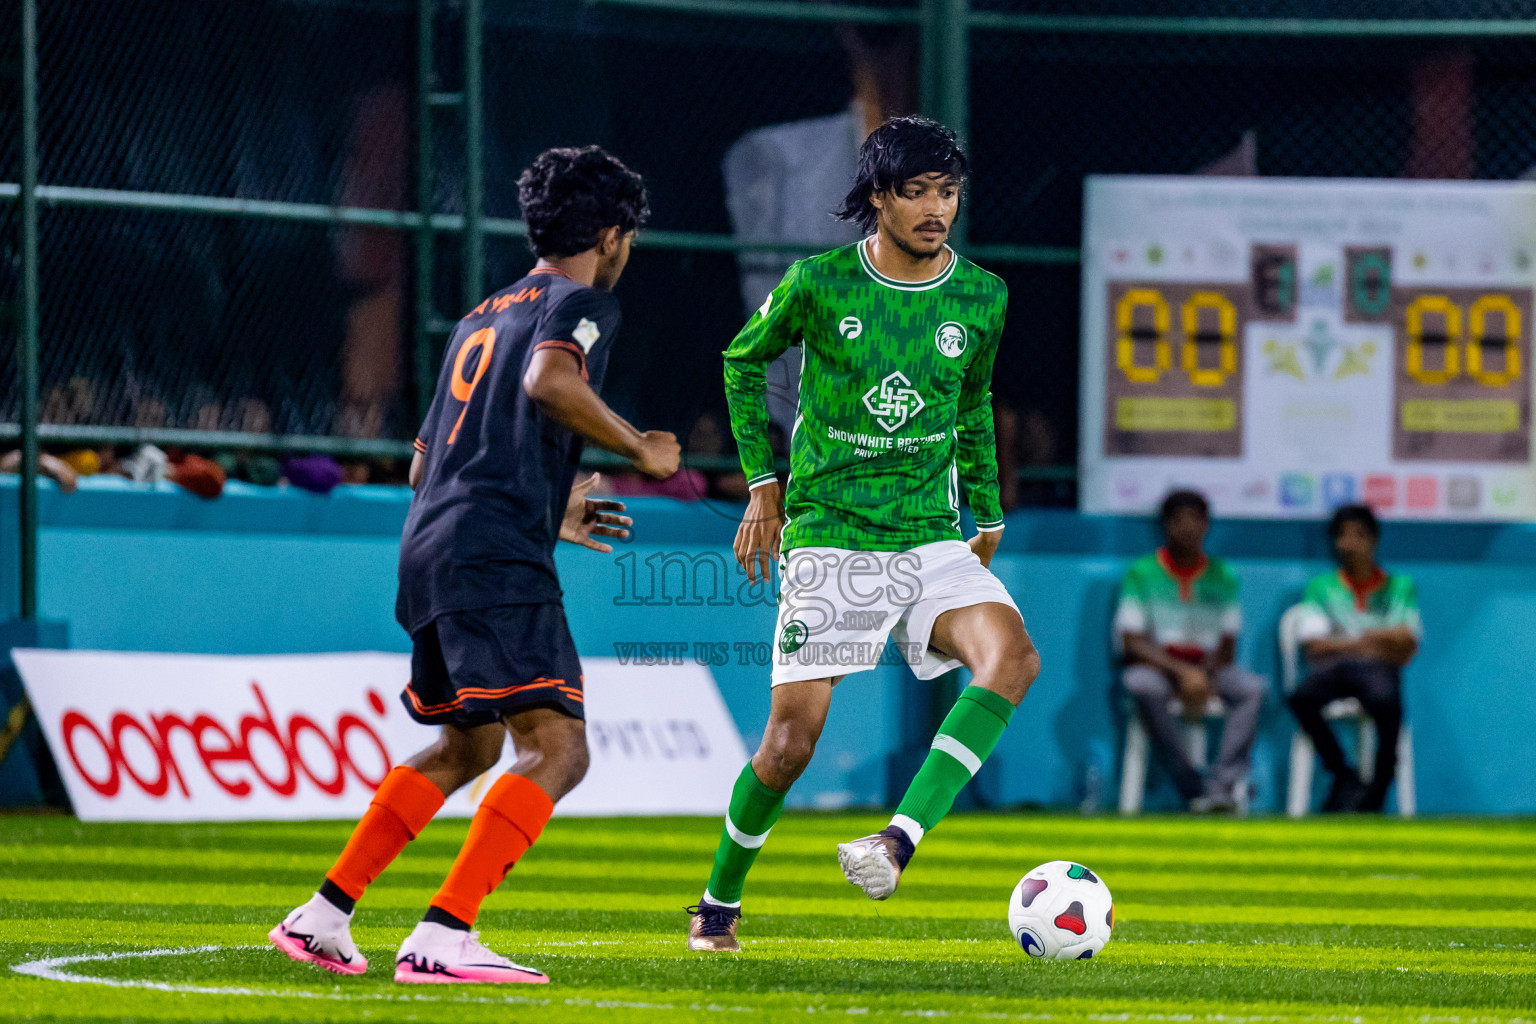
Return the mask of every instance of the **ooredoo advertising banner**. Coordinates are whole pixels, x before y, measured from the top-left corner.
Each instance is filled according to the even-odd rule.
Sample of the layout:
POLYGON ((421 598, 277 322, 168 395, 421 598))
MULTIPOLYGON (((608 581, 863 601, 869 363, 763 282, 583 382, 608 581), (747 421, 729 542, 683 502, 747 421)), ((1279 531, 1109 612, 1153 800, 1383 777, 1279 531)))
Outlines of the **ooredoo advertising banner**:
MULTIPOLYGON (((17 649, 12 654, 79 818, 89 821, 161 821, 355 818, 360 815, 390 767, 432 741, 437 730, 414 723, 397 698, 410 675, 407 655, 364 653, 276 656, 215 656, 17 649)), ((746 751, 708 669, 699 665, 636 666, 595 657, 584 661, 588 740, 592 755, 589 774, 555 811, 567 815, 723 814, 746 751)), ((442 814, 470 815, 495 776, 515 760, 510 742, 500 765, 450 798, 442 814)))

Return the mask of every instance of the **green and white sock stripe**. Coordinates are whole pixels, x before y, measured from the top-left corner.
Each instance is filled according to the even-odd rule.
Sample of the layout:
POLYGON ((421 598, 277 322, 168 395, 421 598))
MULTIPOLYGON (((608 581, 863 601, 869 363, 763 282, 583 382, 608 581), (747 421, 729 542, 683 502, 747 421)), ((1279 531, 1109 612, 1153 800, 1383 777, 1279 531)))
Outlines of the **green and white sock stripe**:
POLYGON ((932 744, 932 749, 950 755, 964 767, 973 778, 1000 738, 1014 711, 1013 705, 995 692, 978 686, 968 686, 941 726, 932 744))
POLYGON ((724 824, 725 831, 732 841, 746 849, 757 849, 763 845, 771 831, 771 827, 758 834, 749 834, 738 828, 732 820, 728 811, 724 824))
POLYGON ((759 850, 765 842, 781 812, 786 794, 770 789, 759 780, 749 761, 743 768, 734 786, 706 893, 710 902, 731 907, 739 906, 746 876, 759 850))
POLYGON ((934 739, 930 749, 947 753, 964 767, 972 778, 980 768, 982 763, 982 758, 978 756, 961 741, 951 736, 940 733, 934 739))
POLYGON ((933 828, 949 811, 957 794, 976 773, 999 741, 1014 710, 1013 705, 995 692, 974 685, 966 688, 942 724, 924 763, 910 785, 897 810, 898 814, 912 820, 924 831, 933 828))

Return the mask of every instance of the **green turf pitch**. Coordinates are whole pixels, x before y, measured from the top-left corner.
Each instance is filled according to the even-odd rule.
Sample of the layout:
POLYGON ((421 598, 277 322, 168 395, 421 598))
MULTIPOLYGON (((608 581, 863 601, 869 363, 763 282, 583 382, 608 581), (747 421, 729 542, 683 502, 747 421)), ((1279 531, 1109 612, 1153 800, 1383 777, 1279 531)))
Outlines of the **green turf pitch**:
POLYGON ((291 907, 307 898, 349 833, 345 823, 159 826, 87 825, 56 818, 0 817, 0 1019, 536 1022, 540 1021, 807 1020, 826 1011, 868 1019, 1178 1021, 1536 1021, 1536 823, 1503 821, 1407 822, 1363 818, 1298 822, 1152 819, 1133 821, 1034 816, 956 816, 927 838, 894 899, 876 905, 842 880, 833 845, 880 828, 877 817, 789 815, 777 826, 748 883, 741 955, 692 955, 683 950, 684 906, 697 900, 720 826, 705 820, 558 820, 487 904, 478 925, 488 946, 552 975, 545 986, 396 986, 391 982, 393 949, 422 912, 465 834, 465 821, 435 822, 367 894, 354 920, 354 936, 372 965, 363 978, 338 978, 290 961, 265 944, 265 932, 291 907), (1010 940, 1005 921, 1006 897, 1027 868, 1058 857, 1082 861, 1101 875, 1117 897, 1115 938, 1099 959, 1085 962, 1031 962, 1010 940))

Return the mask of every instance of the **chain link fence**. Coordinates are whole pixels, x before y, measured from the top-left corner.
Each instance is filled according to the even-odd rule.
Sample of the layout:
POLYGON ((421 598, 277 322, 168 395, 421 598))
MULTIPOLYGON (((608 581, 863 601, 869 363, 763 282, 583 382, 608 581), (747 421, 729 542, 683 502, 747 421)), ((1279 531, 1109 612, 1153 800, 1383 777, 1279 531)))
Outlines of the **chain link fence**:
MULTIPOLYGON (((195 196, 293 203, 400 208, 409 182, 410 107, 398 95, 413 73, 412 9, 409 5, 242 2, 120 4, 105 0, 56 0, 38 7, 39 177, 41 185, 109 193, 90 205, 45 203, 40 218, 40 383, 42 420, 50 424, 320 434, 342 429, 347 340, 376 290, 404 266, 397 237, 374 239, 363 229, 113 206, 109 197, 195 196)), ((19 125, 13 104, 1 115, 7 146, 3 178, 14 183, 19 125)), ((10 362, 0 394, 0 415, 14 423, 18 409, 15 364, 10 362)), ((9 230, 4 239, 7 295, 14 295, 17 235, 9 230)), ((0 5, 13 54, 18 3, 0 5)), ((384 430, 409 429, 398 415, 384 430)), ((397 365, 373 371, 398 376, 397 365)))
MULTIPOLYGON (((734 10, 729 0, 484 0, 484 207, 476 212, 464 188, 470 161, 463 96, 473 79, 463 51, 466 0, 436 3, 430 103, 419 97, 416 0, 169 0, 124 6, 111 0, 51 0, 39 8, 42 185, 102 191, 88 201, 46 196, 42 216, 41 396, 44 422, 79 426, 409 439, 420 411, 413 324, 430 321, 428 367, 463 305, 463 220, 482 212, 486 220, 485 291, 518 277, 533 261, 517 234, 516 174, 540 149, 600 142, 648 177, 655 215, 620 289, 626 321, 606 390, 615 407, 642 425, 688 433, 704 417, 724 421, 718 354, 802 241, 810 252, 843 240, 826 211, 851 172, 850 158, 870 117, 920 107, 941 75, 922 30, 952 3, 760 4, 734 10), (420 173, 429 169, 438 219, 429 309, 414 300, 415 222, 339 223, 326 207, 412 212, 420 173), (283 220, 177 208, 169 195, 316 205, 283 220), (417 120, 425 109, 433 130, 430 168, 418 161, 417 120)), ((1221 173, 1355 177, 1517 178, 1536 168, 1536 34, 1536 0, 1147 0, 1130 20, 1115 0, 971 0, 967 135, 975 158, 968 219, 970 254, 1008 280, 1013 301, 995 388, 1020 465, 1070 467, 1076 450, 1078 236, 1086 173, 1221 173)), ((0 419, 16 421, 17 208, 0 203, 0 419)), ((0 181, 17 181, 20 126, 14 104, 0 104, 0 181)), ((1 72, 14 79, 18 1, 0 1, 1 72)), ((1070 500, 1070 488, 1053 484, 1024 495, 1029 500, 1070 500)))

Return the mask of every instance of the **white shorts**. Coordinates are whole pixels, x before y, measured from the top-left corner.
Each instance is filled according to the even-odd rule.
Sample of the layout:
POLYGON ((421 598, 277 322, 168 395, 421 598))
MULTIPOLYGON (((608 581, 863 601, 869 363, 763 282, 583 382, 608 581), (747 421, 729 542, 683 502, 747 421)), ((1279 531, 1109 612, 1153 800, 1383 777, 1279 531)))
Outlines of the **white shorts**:
POLYGON ((852 550, 824 547, 802 547, 786 553, 780 561, 781 581, 778 616, 773 642, 771 684, 843 676, 897 661, 907 664, 919 679, 931 679, 960 666, 960 661, 940 654, 927 646, 935 619, 947 610, 994 602, 1018 609, 1005 587, 981 562, 968 545, 960 541, 941 541, 898 552, 852 550), (888 653, 886 646, 888 636, 894 643, 888 653))

